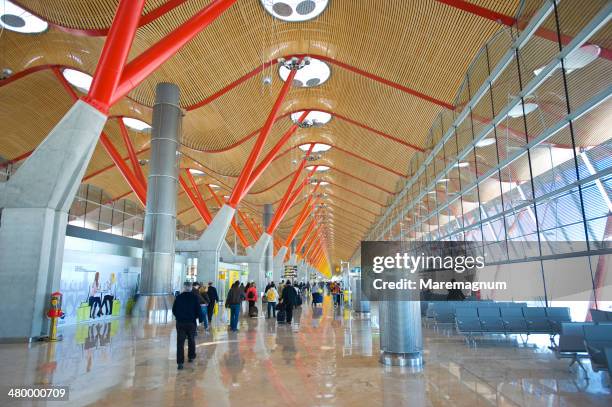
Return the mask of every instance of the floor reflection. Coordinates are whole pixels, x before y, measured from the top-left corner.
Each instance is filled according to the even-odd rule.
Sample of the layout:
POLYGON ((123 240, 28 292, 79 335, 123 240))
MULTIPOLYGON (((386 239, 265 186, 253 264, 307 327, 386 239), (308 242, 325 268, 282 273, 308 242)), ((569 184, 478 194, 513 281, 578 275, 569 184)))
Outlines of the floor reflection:
POLYGON ((605 373, 589 372, 588 381, 582 370, 568 370, 566 361, 557 360, 545 346, 500 338, 481 340, 477 348, 467 347, 463 339, 455 334, 424 329, 425 367, 419 374, 397 368, 385 368, 377 362, 379 334, 375 306, 371 315, 354 314, 346 307, 334 308, 327 296, 322 307, 303 306, 295 311, 292 325, 278 325, 274 319, 241 317, 239 333, 227 332, 225 310, 221 310, 208 333, 200 332, 197 338, 197 359, 182 371, 176 371, 175 348, 176 334, 173 325, 148 325, 136 320, 122 319, 63 327, 64 341, 56 343, 14 344, 0 346, 0 378, 5 385, 52 384, 70 386, 71 405, 108 404, 112 405, 227 406, 236 405, 263 406, 287 405, 296 406, 489 406, 541 406, 608 406, 612 404, 609 381, 605 373))

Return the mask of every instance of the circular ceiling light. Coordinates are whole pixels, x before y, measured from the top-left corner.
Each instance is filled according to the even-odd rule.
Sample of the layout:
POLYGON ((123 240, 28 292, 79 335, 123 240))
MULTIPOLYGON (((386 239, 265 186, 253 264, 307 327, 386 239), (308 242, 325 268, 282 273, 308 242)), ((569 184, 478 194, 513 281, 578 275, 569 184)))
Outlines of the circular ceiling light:
MULTIPOLYGON (((311 127, 319 127, 326 124, 331 120, 332 116, 331 114, 326 112, 313 110, 308 113, 306 117, 302 122, 302 124, 305 124, 311 127)), ((302 111, 292 113, 290 117, 293 123, 297 123, 299 119, 302 115, 304 111, 302 111)))
MULTIPOLYGON (((298 70, 294 78, 292 86, 297 87, 315 87, 324 83, 329 79, 331 72, 329 65, 318 59, 314 58, 310 58, 309 63, 298 70)), ((279 69, 279 74, 282 80, 285 81, 289 75, 290 71, 284 64, 280 64, 279 69)))
POLYGON ((1 27, 14 32, 31 34, 45 32, 48 28, 48 24, 44 21, 28 12, 22 8, 14 4, 7 0, 5 0, 0 7, 0 27, 1 27))
POLYGON ((495 138, 484 138, 476 143, 475 146, 479 148, 489 146, 496 143, 496 142, 495 138))
POLYGON ((62 71, 64 78, 72 85, 83 92, 88 92, 92 82, 93 78, 92 76, 80 71, 72 69, 67 68, 62 71))
MULTIPOLYGON (((322 165, 318 165, 316 169, 316 172, 324 172, 329 170, 331 168, 328 166, 322 165)), ((306 170, 311 171, 315 168, 315 165, 312 165, 305 167, 306 170)))
POLYGON ((191 168, 190 170, 189 168, 189 172, 194 175, 198 175, 199 176, 204 175, 206 174, 202 171, 198 169, 195 169, 191 168))
POLYGON ((534 103, 525 103, 523 104, 519 103, 511 109, 508 113, 508 116, 512 118, 518 118, 522 116, 523 116, 523 108, 524 110, 525 115, 526 115, 532 112, 538 108, 538 104, 534 103))
POLYGON ((321 14, 327 7, 329 0, 261 0, 262 5, 267 12, 278 19, 289 22, 298 22, 310 20, 321 14))
MULTIPOLYGON (((314 143, 313 150, 312 148, 312 153, 326 152, 327 151, 332 148, 332 146, 327 144, 321 143, 314 143)), ((306 152, 308 151, 313 143, 307 143, 299 146, 299 149, 306 152)))
POLYGON ((449 179, 447 178, 442 178, 438 180, 437 183, 444 183, 449 181, 449 179))
POLYGON ((213 184, 209 184, 209 188, 210 187, 214 189, 219 189, 220 187, 219 185, 213 184))
POLYGON ((141 120, 133 118, 125 117, 123 117, 123 123, 128 127, 134 130, 141 131, 151 128, 151 126, 147 123, 141 120))
POLYGON ((458 168, 463 168, 469 166, 469 163, 467 162, 458 162, 453 165, 453 167, 458 168))
POLYGON ((320 180, 319 185, 324 186, 330 185, 329 184, 329 182, 327 181, 321 181, 320 180))

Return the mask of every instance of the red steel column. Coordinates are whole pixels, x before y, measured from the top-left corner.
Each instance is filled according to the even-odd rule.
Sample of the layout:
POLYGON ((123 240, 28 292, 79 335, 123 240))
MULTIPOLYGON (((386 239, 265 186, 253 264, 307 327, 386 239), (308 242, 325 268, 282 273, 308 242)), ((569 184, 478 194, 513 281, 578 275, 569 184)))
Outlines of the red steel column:
POLYGON ((162 64, 179 51, 186 44, 236 2, 236 0, 214 0, 210 4, 134 59, 130 63, 126 65, 121 76, 121 80, 112 97, 111 104, 115 103, 119 99, 127 94, 144 80, 162 64))
POLYGON ((205 205, 202 205, 202 201, 194 193, 189 187, 185 181, 184 181, 183 177, 179 175, 179 182, 182 187, 190 200, 192 204, 196 209, 206 224, 208 225, 212 222, 212 217, 208 209, 205 205))
POLYGON ((128 184, 132 189, 140 202, 145 208, 146 204, 146 186, 141 183, 140 181, 129 168, 106 134, 103 131, 100 136, 100 141, 107 152, 121 173, 128 184))
POLYGON ((236 208, 243 196, 248 193, 248 183, 254 168, 275 120, 281 105, 290 88, 297 71, 292 69, 289 75, 282 87, 280 92, 264 125, 259 135, 235 186, 229 199, 229 206, 236 208))
POLYGON ((128 153, 134 172, 143 185, 147 183, 145 179, 134 148, 133 144, 130 140, 128 132, 122 118, 118 118, 118 122, 121 134, 127 149, 128 153))
POLYGON ((302 122, 310 111, 308 110, 303 112, 298 121, 291 126, 262 160, 253 171, 249 178, 245 188, 245 192, 242 194, 241 199, 245 196, 253 185, 274 159, 280 150, 286 143, 297 129, 298 127, 298 123, 302 122))
POLYGON ((118 85, 127 60, 143 9, 146 0, 121 0, 119 4, 112 24, 102 50, 88 95, 87 99, 107 111, 114 93, 118 85))

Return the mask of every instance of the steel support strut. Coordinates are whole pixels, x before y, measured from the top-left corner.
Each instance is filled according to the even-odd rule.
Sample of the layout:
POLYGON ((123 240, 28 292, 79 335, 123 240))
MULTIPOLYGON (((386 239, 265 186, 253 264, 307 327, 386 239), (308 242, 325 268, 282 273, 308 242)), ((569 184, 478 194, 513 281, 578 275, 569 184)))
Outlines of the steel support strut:
POLYGON ((245 189, 241 197, 242 200, 260 176, 275 158, 281 149, 295 132, 299 126, 298 124, 304 120, 310 111, 308 110, 303 112, 298 121, 291 126, 278 141, 275 145, 262 160, 253 171, 249 178, 245 189))
MULTIPOLYGON (((234 187, 228 203, 231 208, 236 208, 243 196, 247 194, 249 189, 249 182, 253 173, 253 170, 265 143, 283 101, 288 93, 294 78, 297 71, 293 68, 285 81, 277 98, 259 135, 243 169, 234 187)), ((251 185, 255 181, 252 180, 251 185)), ((269 165, 269 161, 266 166, 269 165)))
POLYGON ((128 153, 135 175, 140 180, 143 185, 147 184, 146 180, 144 176, 134 148, 133 144, 130 139, 128 132, 122 118, 118 118, 118 122, 121 134, 127 149, 128 153))
POLYGON ((285 242, 285 246, 288 246, 295 237, 305 221, 307 217, 312 209, 311 207, 311 203, 319 187, 320 183, 318 183, 313 190, 307 201, 302 208, 300 215, 297 220, 292 229, 285 242))
POLYGON ((316 169, 316 167, 312 170, 292 195, 292 192, 311 153, 315 144, 311 144, 306 154, 298 167, 295 171, 294 176, 281 201, 277 208, 269 226, 266 231, 267 233, 272 234, 276 229, 294 202, 298 195, 304 187, 309 178, 310 178, 316 169))
POLYGON ((119 4, 112 24, 102 50, 94 75, 87 99, 95 104, 97 108, 101 108, 106 112, 111 105, 111 101, 120 81, 132 44, 144 6, 146 0, 121 0, 119 4))
POLYGON ((161 65, 180 50, 185 45, 224 12, 236 2, 236 0, 214 0, 214 1, 148 49, 127 64, 121 76, 121 80, 114 93, 111 101, 111 105, 126 95, 143 81, 161 65))
POLYGON ((107 152, 132 190, 144 208, 146 205, 146 188, 130 169, 125 162, 111 141, 106 134, 102 132, 99 139, 104 148, 107 152))

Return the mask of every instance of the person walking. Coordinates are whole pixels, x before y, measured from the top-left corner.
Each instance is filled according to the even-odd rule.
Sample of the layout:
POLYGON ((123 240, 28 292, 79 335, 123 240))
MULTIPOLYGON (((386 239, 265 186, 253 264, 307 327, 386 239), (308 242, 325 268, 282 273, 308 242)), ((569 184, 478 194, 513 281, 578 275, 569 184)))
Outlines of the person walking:
POLYGON ((208 287, 203 284, 201 284, 199 289, 199 293, 202 299, 201 306, 203 323, 205 330, 208 330, 209 326, 208 321, 208 309, 210 306, 210 300, 208 294, 208 287))
POLYGON ((248 302, 248 309, 249 315, 250 315, 256 303, 258 295, 256 286, 254 282, 250 283, 249 287, 246 291, 246 298, 248 302))
POLYGON ((177 367, 179 370, 183 369, 184 361, 184 343, 186 338, 188 343, 188 360, 191 364, 196 357, 195 335, 196 333, 196 320, 200 317, 201 313, 199 301, 192 291, 193 287, 191 282, 185 282, 183 288, 183 292, 176 297, 172 308, 172 312, 176 319, 177 341, 177 367))
POLYGON ((274 283, 275 282, 271 282, 265 294, 267 301, 267 318, 269 319, 271 315, 271 309, 272 311, 272 316, 276 319, 276 303, 277 305, 279 295, 274 283))
POLYGON ((295 290, 291 285, 291 281, 287 280, 283 289, 281 296, 281 301, 283 306, 286 313, 286 320, 287 324, 291 324, 292 318, 293 309, 297 303, 297 294, 295 290))
MULTIPOLYGON (((200 283, 198 282, 193 282, 192 285, 192 292, 196 297, 200 306, 200 310, 199 319, 200 323, 202 323, 204 316, 202 306, 203 303, 204 305, 204 300, 200 293, 199 289, 200 287, 200 283)), ((196 332, 196 337, 197 335, 197 330, 196 332)))
POLYGON ((238 324, 240 312, 241 303, 243 294, 238 281, 236 281, 232 286, 229 291, 226 300, 226 306, 230 311, 230 330, 234 332, 238 332, 238 324))
POLYGON ((217 289, 213 286, 213 282, 209 280, 208 285, 208 291, 207 291, 209 299, 209 305, 207 311, 208 320, 209 324, 212 324, 212 318, 214 314, 214 309, 219 300, 217 289))

